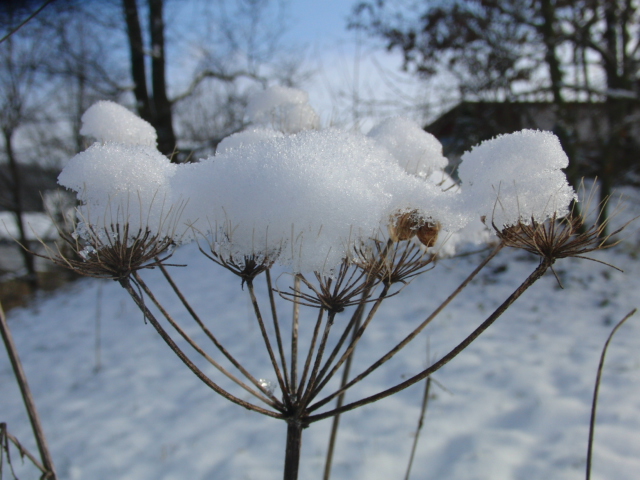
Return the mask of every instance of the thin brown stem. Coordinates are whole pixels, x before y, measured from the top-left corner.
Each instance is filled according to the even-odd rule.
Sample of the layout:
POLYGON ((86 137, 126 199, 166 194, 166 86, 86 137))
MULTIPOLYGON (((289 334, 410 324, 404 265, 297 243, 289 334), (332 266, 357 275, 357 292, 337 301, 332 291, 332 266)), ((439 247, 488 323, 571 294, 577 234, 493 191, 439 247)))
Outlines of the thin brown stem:
POLYGON ((342 347, 348 336, 351 331, 354 331, 351 342, 353 342, 356 333, 360 327, 365 308, 366 302, 370 295, 371 287, 368 287, 362 294, 361 300, 336 345, 329 356, 319 374, 319 378, 323 378, 329 368, 342 347))
MULTIPOLYGON (((333 418, 327 453, 324 467, 323 480, 329 480, 330 478, 333 458, 340 420, 340 414, 336 414, 333 418)), ((354 340, 361 323, 364 310, 364 302, 367 298, 368 292, 364 292, 362 299, 363 301, 359 306, 353 317, 353 333, 352 344, 354 340)), ((353 352, 346 360, 340 384, 341 388, 347 383, 353 359, 353 352)), ((340 408, 344 404, 345 392, 339 395, 336 404, 336 408, 340 408)))
POLYGON ((618 330, 629 318, 635 314, 636 309, 634 309, 618 322, 609 335, 606 341, 602 351, 598 367, 593 396, 590 419, 587 456, 586 465, 586 480, 590 480, 591 476, 592 457, 594 436, 596 417, 597 404, 601 379, 606 353, 610 343, 613 337, 618 330))
POLYGON ((316 385, 316 380, 328 339, 329 333, 334 322, 335 318, 336 312, 329 312, 327 318, 324 331, 319 345, 314 364, 306 389, 301 401, 302 406, 306 405, 309 400, 310 396, 316 385))
POLYGON ((310 407, 310 412, 326 404, 338 395, 363 379, 391 358, 409 343, 432 321, 450 304, 477 275, 498 253, 503 248, 504 244, 500 243, 448 297, 417 327, 398 344, 377 361, 339 390, 320 401, 310 407))
POLYGON ((276 358, 266 329, 255 293, 253 282, 248 279, 247 285, 256 318, 271 362, 284 398, 285 404, 289 407, 291 407, 291 398, 290 393, 286 387, 276 358))
MULTIPOLYGON (((292 364, 290 384, 292 389, 292 395, 295 399, 297 395, 297 389, 298 373, 297 369, 298 361, 298 337, 300 306, 297 295, 295 296, 293 302, 292 325, 291 348, 291 362, 292 364)), ((300 279, 296 274, 294 281, 294 293, 299 294, 300 290, 300 279)))
POLYGON ((324 309, 320 308, 319 311, 318 316, 311 341, 306 359, 304 368, 303 372, 298 388, 298 392, 303 393, 306 380, 315 348, 315 346, 319 332, 322 322, 324 313, 324 309))
POLYGON ((287 427, 287 435, 285 453, 284 480, 297 480, 298 478, 302 439, 303 426, 300 422, 290 421, 287 427))
POLYGON ((377 312, 378 309, 382 302, 386 297, 391 285, 389 284, 385 284, 380 294, 372 306, 365 320, 360 327, 355 330, 354 335, 349 345, 339 360, 329 372, 329 373, 322 377, 314 391, 311 398, 315 398, 324 387, 336 373, 342 365, 353 353, 354 349, 377 312))
MULTIPOLYGON (((311 416, 307 419, 309 423, 315 422, 359 407, 382 399, 399 392, 431 375, 445 365, 466 348, 482 333, 491 325, 532 285, 547 271, 551 264, 550 260, 543 260, 530 276, 476 329, 447 354, 438 361, 418 374, 395 386, 371 396, 338 408, 317 415, 311 416)), ((310 407, 308 411, 313 411, 326 403, 326 398, 310 407)))
POLYGON ((405 477, 405 480, 409 480, 411 472, 413 462, 415 455, 420 434, 424 424, 424 418, 426 413, 429 397, 431 381, 431 377, 427 377, 425 384, 425 390, 424 390, 421 408, 420 415, 413 442, 409 460, 405 477))
POLYGON ((219 386, 205 375, 182 351, 163 328, 138 294, 132 286, 131 281, 127 278, 119 280, 121 285, 129 294, 138 307, 143 313, 145 317, 152 325, 165 342, 180 359, 200 380, 217 393, 233 403, 237 404, 249 410, 268 416, 281 419, 284 418, 282 414, 268 410, 245 401, 231 394, 219 386))
POLYGON ((282 404, 268 389, 252 375, 234 358, 212 333, 200 318, 191 306, 183 294, 166 269, 164 265, 160 264, 159 267, 165 278, 186 309, 205 334, 225 357, 258 389, 265 395, 277 403, 282 404))
POLYGON ((45 471, 44 477, 53 480, 57 478, 52 458, 36 406, 21 362, 14 341, 1 305, 0 306, 0 331, 16 378, 34 434, 36 442, 45 471))
POLYGON ((199 346, 180 326, 166 310, 137 273, 134 276, 136 282, 159 310, 165 318, 185 341, 204 358, 224 375, 242 388, 273 408, 284 412, 284 405, 276 398, 270 395, 270 398, 265 397, 229 372, 199 346))
POLYGON ((277 312, 271 276, 269 268, 265 272, 269 298, 272 316, 278 349, 283 371, 285 386, 287 391, 291 391, 291 385, 289 382, 289 377, 286 358, 284 350, 277 312))
MULTIPOLYGON (((7 439, 13 443, 16 447, 21 457, 27 457, 34 465, 38 469, 45 474, 49 473, 42 463, 29 451, 19 442, 17 438, 7 431, 6 428, 7 428, 5 423, 0 423, 0 442, 2 439, 2 435, 5 435, 7 439)), ((50 476, 46 477, 50 479, 55 478, 50 476)), ((0 443, 0 449, 2 446, 0 443)), ((8 456, 8 450, 7 453, 8 456)), ((1 467, 1 461, 0 464, 1 467)), ((0 472, 1 475, 1 469, 0 472)))

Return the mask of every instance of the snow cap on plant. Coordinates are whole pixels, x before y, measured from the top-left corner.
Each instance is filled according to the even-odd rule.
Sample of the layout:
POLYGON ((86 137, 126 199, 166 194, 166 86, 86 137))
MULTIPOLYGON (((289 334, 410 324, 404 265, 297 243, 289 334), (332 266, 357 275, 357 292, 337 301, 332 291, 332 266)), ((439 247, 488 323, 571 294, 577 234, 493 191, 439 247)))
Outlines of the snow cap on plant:
POLYGON ((92 137, 98 141, 104 143, 108 142, 155 147, 157 140, 157 133, 151 124, 135 115, 124 107, 111 101, 99 101, 90 107, 81 118, 82 122, 81 134, 92 137))
POLYGON ((500 230, 520 223, 529 224, 533 221, 542 222, 547 218, 565 216, 569 211, 569 205, 576 197, 574 190, 569 184, 562 169, 568 167, 568 159, 557 137, 550 132, 531 130, 523 130, 515 133, 498 136, 482 143, 463 155, 458 171, 462 186, 462 196, 467 209, 486 219, 486 223, 492 223, 500 230))
POLYGON ((286 133, 296 133, 304 130, 315 129, 319 128, 319 117, 308 103, 308 94, 304 91, 292 88, 279 86, 272 86, 263 91, 257 93, 252 96, 247 107, 246 115, 252 124, 269 128, 286 133))
POLYGON ((407 172, 426 178, 436 171, 442 171, 448 164, 447 158, 443 156, 443 148, 440 142, 431 134, 425 131, 416 123, 409 119, 402 117, 391 117, 376 126, 367 134, 390 152, 398 164, 407 172))
POLYGON ((174 195, 180 193, 189 199, 182 218, 201 232, 211 232, 219 242, 228 243, 229 253, 237 257, 278 253, 280 262, 289 265, 296 271, 314 271, 327 272, 337 267, 352 254, 354 246, 386 231, 389 219, 393 212, 416 210, 422 216, 449 224, 447 195, 435 186, 407 173, 398 166, 388 151, 372 140, 362 135, 333 129, 305 131, 295 134, 241 143, 199 163, 182 165, 171 181, 174 195))
POLYGON ((78 154, 70 160, 58 177, 59 184, 76 192, 78 199, 81 203, 79 209, 81 224, 87 223, 98 229, 107 229, 114 224, 129 225, 128 231, 133 232, 149 229, 152 235, 179 235, 173 217, 178 214, 178 207, 173 202, 169 180, 176 172, 177 167, 153 147, 115 143, 95 144, 85 151, 78 154))

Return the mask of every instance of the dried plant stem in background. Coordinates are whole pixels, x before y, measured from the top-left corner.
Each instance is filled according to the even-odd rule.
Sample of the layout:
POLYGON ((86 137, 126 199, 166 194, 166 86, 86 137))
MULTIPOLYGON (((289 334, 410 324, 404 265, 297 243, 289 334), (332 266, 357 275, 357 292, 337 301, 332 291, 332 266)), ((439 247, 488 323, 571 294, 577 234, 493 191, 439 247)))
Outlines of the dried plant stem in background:
POLYGON ((36 406, 27 381, 26 375, 23 369, 14 341, 1 305, 0 306, 0 330, 17 382, 18 383, 28 416, 31 423, 40 456, 42 461, 43 479, 56 480, 57 476, 52 458, 36 406))
POLYGON ((416 430, 408 463, 407 470, 405 476, 405 480, 409 480, 417 446, 419 437, 424 424, 424 416, 425 418, 429 398, 431 382, 431 378, 430 376, 426 378, 425 385, 418 424, 416 430))
POLYGON ((589 429, 588 444, 586 464, 586 480, 590 480, 591 476, 592 457, 597 405, 600 384, 606 353, 610 343, 613 337, 620 327, 632 316, 636 313, 636 309, 634 309, 618 322, 609 335, 606 341, 602 351, 597 371, 592 404, 589 429))
MULTIPOLYGON (((331 472, 333 458, 340 421, 340 413, 333 417, 323 475, 323 480, 330 480, 331 472)), ((352 322, 345 331, 345 335, 339 340, 341 340, 336 348, 336 352, 340 348, 344 339, 352 327, 353 334, 351 343, 355 345, 356 336, 361 324, 364 311, 364 300, 368 299, 369 291, 363 293, 362 301, 353 316, 352 322)), ((353 351, 345 362, 340 384, 340 389, 345 386, 349 377, 353 356, 353 351)), ((343 392, 338 397, 336 404, 336 408, 340 408, 344 404, 345 393, 343 392)), ((331 364, 332 358, 327 361, 327 365, 331 364)))

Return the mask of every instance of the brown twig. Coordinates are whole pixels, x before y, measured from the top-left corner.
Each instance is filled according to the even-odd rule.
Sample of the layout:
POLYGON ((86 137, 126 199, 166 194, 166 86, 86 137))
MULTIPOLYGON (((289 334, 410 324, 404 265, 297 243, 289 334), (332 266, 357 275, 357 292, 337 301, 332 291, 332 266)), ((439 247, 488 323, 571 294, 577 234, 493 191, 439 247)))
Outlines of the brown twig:
POLYGON ((429 397, 431 381, 431 377, 426 377, 425 388, 423 395, 419 419, 415 434, 409 459, 406 473, 405 480, 409 480, 417 446, 419 437, 424 424, 424 418, 426 413, 429 397))
MULTIPOLYGON (((340 414, 333 417, 331 430, 323 475, 323 480, 329 480, 330 478, 334 451, 336 443, 340 420, 340 414)), ((341 341, 332 354, 333 357, 337 353, 349 330, 353 329, 353 332, 351 344, 353 344, 358 331, 361 324, 364 311, 364 302, 370 293, 366 290, 362 295, 363 302, 359 305, 343 335, 341 341)), ((347 383, 350 372, 352 362, 354 355, 352 351, 345 363, 340 385, 341 389, 347 383)), ((340 408, 344 402, 345 394, 344 392, 337 397, 336 408, 340 408)), ((327 359, 327 365, 331 364, 333 358, 327 359)))
MULTIPOLYGON (((6 448, 8 463, 11 465, 8 448, 8 445, 2 445, 3 436, 9 441, 15 445, 21 457, 26 456, 33 464, 38 469, 45 474, 49 473, 47 470, 37 458, 19 442, 17 438, 8 432, 6 423, 0 423, 0 448, 6 448)), ((2 463, 0 460, 0 478, 2 478, 2 463)), ((50 475, 48 478, 52 478, 50 475)))
POLYGON ((500 243, 448 297, 417 327, 404 339, 382 357, 340 389, 310 407, 310 412, 321 407, 352 386, 363 379, 391 358, 402 349, 418 335, 432 320, 436 318, 445 307, 458 296, 461 292, 477 275, 498 253, 504 246, 500 243))
POLYGON ((289 382, 289 375, 287 365, 286 356, 285 356, 281 333, 278 319, 277 310, 275 302, 273 286, 271 276, 270 269, 267 269, 265 273, 272 316, 278 349, 282 366, 286 390, 291 392, 291 385, 289 382))
POLYGON ((138 274, 135 272, 134 277, 136 284, 140 286, 145 293, 151 300, 170 324, 187 343, 212 365, 228 378, 245 390, 276 410, 284 411, 284 407, 282 403, 263 387, 261 390, 270 397, 267 398, 256 391, 229 372, 199 346, 180 326, 166 310, 138 274))
POLYGON ((52 458, 36 406, 21 362, 14 341, 1 305, 0 306, 0 331, 20 390, 34 434, 36 442, 42 462, 43 470, 50 480, 56 480, 57 476, 52 458))
MULTIPOLYGON (((444 366, 466 348, 482 333, 492 324, 532 285, 545 273, 550 266, 550 261, 543 260, 527 279, 476 329, 448 353, 437 362, 411 378, 379 393, 326 412, 308 417, 307 422, 312 423, 336 415, 382 399, 399 392, 420 381, 429 376, 444 366)), ((332 398, 336 395, 335 393, 309 407, 308 411, 312 411, 327 403, 328 399, 332 398)))
MULTIPOLYGON (((293 301, 292 324, 291 347, 291 365, 292 363, 290 384, 292 389, 291 394, 294 399, 297 395, 298 369, 297 370, 298 360, 298 345, 300 306, 300 304, 296 296, 293 301)), ((300 280, 297 274, 294 279, 294 292, 300 292, 300 280)))
POLYGON ((276 418, 285 418, 279 413, 273 412, 245 401, 231 394, 219 386, 205 375, 182 351, 163 328, 138 294, 132 286, 129 278, 120 279, 120 284, 129 294, 142 312, 165 342, 188 368, 204 383, 214 391, 233 403, 237 404, 249 410, 265 415, 276 418))
POLYGON ((276 358, 265 326, 256 296, 252 280, 248 280, 247 283, 248 290, 254 310, 255 315, 258 322, 261 333, 271 362, 284 398, 285 404, 289 407, 291 407, 291 398, 290 393, 286 387, 283 377, 276 358))
POLYGON ((592 457, 593 446, 596 417, 597 404, 601 379, 606 353, 610 343, 614 335, 621 326, 632 316, 636 313, 636 309, 634 309, 618 322, 609 335, 606 341, 602 351, 597 371, 591 410, 589 430, 586 466, 586 480, 590 480, 591 475, 592 457))
POLYGON ((298 388, 299 393, 306 391, 304 389, 306 380, 315 348, 315 346, 319 332, 322 322, 324 313, 324 309, 320 308, 319 311, 318 316, 312 337, 305 363, 303 371, 298 388))
POLYGON ((191 316, 216 347, 250 382, 264 394, 269 397, 275 402, 280 404, 279 400, 260 382, 252 375, 235 359, 213 334, 199 317, 170 275, 162 263, 160 269, 169 284, 191 316))

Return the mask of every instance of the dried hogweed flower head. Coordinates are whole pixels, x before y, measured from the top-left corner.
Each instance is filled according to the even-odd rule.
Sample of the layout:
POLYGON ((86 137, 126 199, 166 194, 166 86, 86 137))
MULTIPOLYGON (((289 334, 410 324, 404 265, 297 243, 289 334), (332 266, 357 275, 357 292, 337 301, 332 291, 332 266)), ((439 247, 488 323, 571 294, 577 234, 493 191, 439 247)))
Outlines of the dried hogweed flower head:
MULTIPOLYGON (((542 261, 546 261, 550 266, 559 258, 574 257, 605 263, 583 255, 591 252, 615 246, 620 240, 611 241, 613 237, 620 233, 632 220, 610 233, 605 233, 615 213, 602 221, 602 214, 608 200, 604 200, 599 209, 596 217, 591 223, 587 223, 589 201, 587 204, 587 212, 579 213, 575 204, 566 217, 558 218, 556 214, 542 223, 532 218, 529 223, 521 222, 515 225, 501 229, 493 224, 496 233, 506 246, 522 249, 540 257, 542 261)), ((605 264, 614 268, 620 270, 613 265, 605 264)))
POLYGON ((418 210, 410 210, 412 211, 400 212, 392 215, 388 227, 390 239, 394 242, 399 242, 409 240, 415 237, 426 247, 433 247, 437 240, 440 227, 438 222, 426 220, 419 214, 418 210))
POLYGON ((61 233, 61 237, 75 255, 75 258, 60 251, 53 253, 50 249, 47 258, 57 265, 68 268, 81 275, 99 278, 108 278, 116 280, 122 280, 128 277, 137 270, 153 268, 165 262, 171 256, 175 242, 170 237, 162 236, 147 229, 139 229, 132 233, 128 224, 121 225, 118 223, 107 226, 103 231, 98 231, 95 227, 89 226, 85 227, 82 237, 75 233, 71 235, 61 233))

